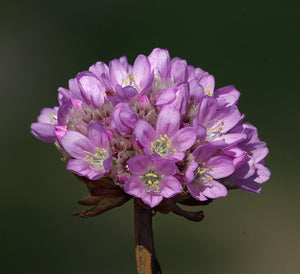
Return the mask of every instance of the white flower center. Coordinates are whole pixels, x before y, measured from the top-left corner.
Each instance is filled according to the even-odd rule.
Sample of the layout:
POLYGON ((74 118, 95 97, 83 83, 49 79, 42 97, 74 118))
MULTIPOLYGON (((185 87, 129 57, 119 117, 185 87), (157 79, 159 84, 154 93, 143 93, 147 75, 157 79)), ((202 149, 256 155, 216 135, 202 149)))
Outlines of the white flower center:
POLYGON ((140 178, 144 184, 147 192, 153 191, 155 192, 159 192, 160 189, 159 182, 161 178, 161 176, 157 175, 154 170, 149 170, 149 172, 144 174, 143 176, 140 176, 140 178))
POLYGON ((211 167, 207 167, 206 162, 201 163, 203 164, 199 164, 198 168, 195 171, 195 178, 194 180, 201 184, 203 186, 212 187, 212 184, 209 182, 213 179, 212 178, 210 174, 210 171, 214 171, 213 170, 211 167))
POLYGON ((151 149, 153 153, 157 153, 162 157, 171 152, 171 148, 169 147, 173 144, 172 143, 168 136, 165 134, 164 136, 160 135, 160 138, 155 141, 154 143, 151 143, 151 149))
POLYGON ((224 122, 217 119, 213 119, 214 123, 211 122, 207 123, 206 127, 208 130, 207 129, 206 141, 212 141, 220 137, 221 136, 221 132, 223 128, 224 124, 224 122), (213 126, 211 127, 210 128, 209 124, 213 124, 213 126))
POLYGON ((96 153, 94 153, 94 154, 88 151, 83 151, 87 154, 86 155, 85 159, 89 161, 91 165, 89 166, 92 167, 94 169, 99 170, 103 169, 103 161, 108 158, 109 158, 109 154, 107 150, 103 149, 99 150, 101 149, 98 147, 96 149, 96 153))
POLYGON ((127 76, 127 78, 126 79, 122 79, 122 87, 130 86, 134 87, 137 91, 140 91, 141 89, 141 87, 136 83, 133 72, 130 72, 127 76))

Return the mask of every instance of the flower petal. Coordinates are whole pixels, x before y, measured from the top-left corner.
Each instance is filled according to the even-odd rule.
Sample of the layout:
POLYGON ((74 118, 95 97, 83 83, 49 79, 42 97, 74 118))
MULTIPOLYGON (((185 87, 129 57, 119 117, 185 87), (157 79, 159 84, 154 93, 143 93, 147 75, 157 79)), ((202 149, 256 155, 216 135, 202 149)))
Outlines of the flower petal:
POLYGON ((254 182, 253 178, 254 176, 247 179, 234 179, 234 183, 241 189, 245 191, 253 193, 258 194, 260 193, 261 189, 258 184, 254 182))
POLYGON ((258 142, 251 145, 251 155, 255 162, 257 163, 264 159, 268 153, 269 152, 265 142, 258 142))
POLYGON ((101 178, 107 172, 104 170, 95 170, 90 168, 89 163, 83 160, 79 159, 70 159, 67 164, 67 170, 69 170, 80 176, 84 176, 91 180, 97 180, 101 178))
POLYGON ((151 69, 155 75, 157 75, 162 78, 166 79, 169 75, 171 68, 170 56, 168 51, 164 49, 155 48, 148 57, 149 63, 150 61, 151 69))
POLYGON ((176 95, 175 99, 172 103, 168 104, 168 107, 173 108, 178 110, 181 115, 184 115, 186 111, 188 104, 188 100, 189 94, 188 85, 186 84, 181 84, 176 91, 176 95))
POLYGON ((37 119, 39 123, 54 124, 54 125, 56 124, 56 120, 57 114, 59 108, 57 107, 52 108, 54 109, 48 108, 46 108, 42 109, 40 114, 37 119))
POLYGON ((202 141, 204 141, 206 137, 207 133, 206 128, 199 123, 196 117, 195 119, 194 117, 193 122, 193 127, 196 132, 198 138, 202 141))
POLYGON ((271 173, 269 169, 263 165, 261 164, 256 164, 256 178, 254 180, 256 183, 261 184, 265 182, 270 179, 271 173))
POLYGON ((133 87, 131 86, 127 86, 123 88, 119 85, 117 85, 116 88, 116 92, 117 96, 123 99, 128 100, 132 99, 133 98, 138 95, 138 94, 137 90, 133 87))
POLYGON ((137 139, 142 146, 146 148, 150 148, 151 146, 151 142, 154 140, 155 132, 153 128, 149 123, 144 120, 140 119, 138 121, 134 130, 135 135, 137 139))
POLYGON ((204 95, 204 88, 200 85, 199 85, 195 79, 190 82, 189 83, 190 96, 190 100, 192 100, 196 102, 196 103, 200 103, 201 100, 204 95))
POLYGON ((125 192, 135 197, 141 198, 143 195, 145 191, 144 186, 143 188, 142 181, 141 183, 137 176, 132 176, 134 177, 130 177, 125 183, 124 188, 125 192))
POLYGON ((221 133, 225 133, 231 129, 239 122, 240 122, 242 117, 237 107, 237 106, 234 105, 218 112, 215 116, 214 119, 221 121, 223 121, 224 125, 222 127, 221 133))
POLYGON ((228 192, 226 187, 222 184, 214 180, 211 180, 210 183, 213 186, 209 187, 205 187, 205 188, 202 192, 202 194, 209 198, 214 199, 224 197, 226 196, 228 192))
POLYGON ((210 96, 206 96, 204 97, 203 97, 199 105, 199 108, 197 116, 198 120, 200 124, 205 124, 205 122, 213 120, 214 116, 216 115, 217 103, 216 99, 210 96))
POLYGON ((124 102, 117 104, 114 109, 112 115, 112 129, 117 129, 121 135, 126 135, 124 136, 131 134, 138 120, 138 119, 132 107, 129 103, 125 102, 124 102))
POLYGON ((185 155, 185 153, 184 152, 180 152, 176 151, 178 152, 175 151, 165 155, 164 158, 165 159, 167 159, 175 162, 180 161, 182 161, 184 159, 185 155))
POLYGON ((128 73, 120 61, 121 60, 115 59, 109 62, 109 74, 112 84, 113 87, 115 87, 118 85, 122 86, 124 80, 126 80, 128 76, 128 73))
POLYGON ((89 68, 89 72, 90 71, 94 74, 100 79, 101 79, 103 74, 106 76, 110 75, 109 74, 109 69, 107 65, 105 63, 101 62, 97 62, 89 68))
POLYGON ((180 115, 179 111, 171 108, 165 107, 163 107, 161 111, 159 113, 156 124, 156 133, 159 137, 159 135, 164 135, 166 134, 169 138, 173 136, 178 131, 180 123, 180 115))
POLYGON ((165 176, 161 179, 160 184, 160 193, 163 197, 168 198, 170 198, 176 195, 177 194, 182 192, 182 186, 180 182, 173 176, 165 176))
POLYGON ((236 90, 235 86, 231 85, 219 89, 214 91, 214 96, 217 100, 219 109, 223 109, 230 106, 235 105, 237 104, 240 96, 240 92, 236 90))
POLYGON ((209 74, 209 73, 206 72, 201 75, 201 76, 198 83, 203 87, 205 92, 207 92, 212 95, 214 91, 215 83, 215 81, 214 76, 209 74))
POLYGON ((137 176, 143 175, 149 171, 149 170, 152 166, 152 162, 149 158, 144 155, 138 155, 136 156, 135 156, 128 161, 128 165, 130 173, 137 176))
POLYGON ((66 150, 68 154, 77 159, 81 159, 86 157, 87 154, 83 151, 87 151, 92 152, 94 149, 94 145, 92 145, 91 141, 84 135, 76 131, 70 130, 68 130, 65 134, 61 140, 62 147, 66 150))
POLYGON ((195 161, 199 163, 206 162, 207 162, 212 155, 218 150, 218 147, 215 146, 211 144, 207 143, 206 143, 202 145, 201 145, 195 149, 194 153, 193 151, 193 156, 195 157, 195 161))
POLYGON ((207 200, 207 199, 202 193, 202 192, 204 189, 201 184, 198 184, 194 181, 188 184, 187 185, 188 190, 192 197, 193 197, 198 200, 203 201, 207 200))
POLYGON ((177 86, 172 86, 161 93, 156 103, 157 106, 162 106, 170 104, 176 99, 176 91, 178 90, 177 86))
POLYGON ((85 72, 79 73, 76 77, 78 81, 80 88, 82 96, 85 100, 95 108, 97 108, 102 105, 104 104, 104 100, 106 96, 105 92, 105 88, 99 80, 93 73, 87 71, 85 72))
POLYGON ((172 144, 171 146, 177 151, 184 151, 190 148, 195 143, 197 136, 196 132, 195 131, 192 127, 187 127, 180 129, 171 139, 172 144))
POLYGON ((194 162, 187 168, 189 169, 187 169, 185 174, 187 183, 189 183, 193 181, 195 177, 194 171, 195 171, 198 166, 199 165, 195 162, 194 162))
POLYGON ((187 64, 186 60, 176 59, 175 61, 171 63, 171 70, 170 74, 173 79, 175 83, 181 83, 185 82, 188 77, 188 73, 187 64))
POLYGON ((108 148, 109 146, 109 142, 107 133, 103 126, 97 121, 92 120, 92 121, 89 122, 88 127, 88 136, 90 140, 95 146, 95 147, 104 148, 108 148))
POLYGON ((255 170, 254 163, 252 158, 248 157, 247 163, 246 161, 239 169, 238 169, 234 172, 233 177, 237 179, 245 179, 250 177, 254 175, 255 174, 255 170))
POLYGON ((215 156, 211 158, 210 158, 208 162, 207 163, 207 167, 211 168, 213 170, 209 172, 211 176, 215 179, 225 178, 226 177, 230 175, 234 172, 234 166, 232 161, 229 157, 225 156, 215 156))
POLYGON ((54 143, 56 141, 55 130, 55 125, 51 125, 47 123, 32 123, 31 126, 31 134, 37 138, 38 139, 42 141, 50 143, 54 143))
POLYGON ((139 55, 135 60, 133 67, 133 72, 135 81, 137 85, 141 90, 139 91, 143 94, 149 90, 152 84, 153 80, 153 75, 151 72, 151 67, 149 62, 146 56, 142 55, 139 55))
POLYGON ((176 174, 178 171, 178 169, 175 163, 174 162, 167 159, 155 159, 153 162, 153 166, 155 171, 160 175, 163 175, 168 176, 176 174))
POLYGON ((145 191, 142 196, 141 198, 145 204, 146 204, 152 208, 158 205, 163 199, 163 197, 152 192, 147 192, 145 191))

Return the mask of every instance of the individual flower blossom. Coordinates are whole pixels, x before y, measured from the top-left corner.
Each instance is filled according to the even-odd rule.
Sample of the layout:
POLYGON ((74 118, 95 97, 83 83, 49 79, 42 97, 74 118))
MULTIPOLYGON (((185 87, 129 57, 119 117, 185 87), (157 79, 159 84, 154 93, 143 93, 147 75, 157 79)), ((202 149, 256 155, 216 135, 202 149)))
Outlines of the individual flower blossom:
POLYGON ((116 105, 113 111, 111 119, 112 119, 112 129, 116 129, 121 135, 127 136, 131 134, 137 123, 138 119, 132 107, 129 103, 125 102, 124 103, 120 103, 116 105))
POLYGON ((116 59, 112 60, 109 65, 109 70, 110 80, 113 88, 115 92, 120 98, 125 99, 130 99, 145 94, 151 87, 153 79, 153 75, 151 72, 151 67, 147 57, 143 55, 139 55, 136 59, 132 68, 125 66, 120 60, 116 59))
POLYGON ((110 154, 109 142, 107 133, 103 127, 99 122, 95 121, 91 121, 88 126, 88 137, 78 132, 69 129, 61 139, 61 144, 63 148, 70 156, 74 158, 69 160, 67 164, 67 169, 81 176, 85 176, 92 180, 96 180, 102 177, 107 173, 111 166, 112 162, 112 158, 110 154))
POLYGON ((55 142, 56 140, 55 132, 55 128, 57 125, 57 112, 59 108, 57 107, 52 108, 54 109, 48 108, 44 108, 38 118, 38 122, 31 125, 31 133, 37 138, 42 141, 47 142, 55 142))
POLYGON ((216 98, 218 107, 218 110, 227 108, 228 107, 235 105, 237 105, 240 96, 240 92, 232 85, 231 85, 229 86, 228 86, 215 90, 214 94, 214 98, 216 98))
POLYGON ((155 153, 159 154, 161 157, 166 158, 173 159, 176 161, 182 161, 185 155, 185 151, 191 147, 194 143, 196 139, 196 133, 192 127, 186 127, 179 129, 180 125, 180 114, 178 110, 166 107, 159 112, 156 124, 156 130, 150 124, 145 121, 141 119, 137 122, 134 132, 136 137, 138 141, 144 148, 144 152, 148 155, 155 153))
POLYGON ((227 177, 234 172, 234 166, 231 159, 226 156, 219 155, 211 156, 215 151, 215 147, 208 145, 204 145, 197 148, 193 153, 194 157, 194 161, 188 168, 186 172, 186 177, 187 187, 191 195, 197 200, 204 201, 208 198, 214 199, 216 198, 225 197, 227 194, 227 190, 225 186, 221 183, 216 180, 227 177))
POLYGON ((258 193, 261 191, 261 187, 259 185, 269 180, 270 176, 270 172, 268 168, 264 164, 264 159, 268 153, 268 149, 265 142, 260 141, 258 137, 257 129, 252 125, 248 123, 244 123, 235 127, 231 132, 240 133, 244 133, 247 137, 246 139, 235 146, 227 148, 223 150, 224 154, 232 157, 235 164, 235 172, 230 176, 229 180, 231 180, 240 188, 244 190, 249 192, 258 193))
POLYGON ((76 77, 79 87, 82 96, 85 102, 95 108, 97 108, 103 105, 107 96, 106 94, 106 90, 105 86, 98 77, 97 77, 91 72, 81 72, 83 73, 79 73, 76 77))
POLYGON ((161 202, 163 198, 171 198, 177 194, 182 192, 182 188, 181 184, 176 177, 172 176, 179 172, 175 163, 167 159, 163 159, 156 155, 148 156, 141 155, 137 155, 129 160, 128 164, 129 172, 133 175, 126 181, 125 186, 125 192, 137 198, 141 198, 143 202, 152 208, 156 206, 161 202))
POLYGON ((225 146, 231 145, 240 141, 245 137, 243 134, 228 133, 228 131, 234 127, 242 118, 242 117, 236 105, 232 105, 218 111, 218 103, 215 97, 207 96, 203 97, 199 105, 197 116, 193 121, 193 125, 198 133, 198 137, 204 141, 212 142, 216 145, 225 146), (205 128, 205 135, 204 133, 205 128))
POLYGON ((178 86, 173 86, 162 92, 159 97, 156 103, 156 105, 160 108, 165 106, 178 110, 181 116, 183 116, 186 112, 186 111, 188 104, 189 89, 187 84, 182 84, 178 86))

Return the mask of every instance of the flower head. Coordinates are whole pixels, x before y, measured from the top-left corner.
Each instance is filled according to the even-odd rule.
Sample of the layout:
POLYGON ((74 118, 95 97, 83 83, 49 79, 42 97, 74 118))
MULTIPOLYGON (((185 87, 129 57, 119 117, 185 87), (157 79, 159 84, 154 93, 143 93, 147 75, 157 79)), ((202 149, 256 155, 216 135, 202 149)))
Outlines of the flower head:
MULTIPOLYGON (((78 73, 75 78, 69 80, 68 87, 58 89, 58 107, 43 109, 36 123, 31 124, 31 133, 37 138, 45 142, 53 142, 63 154, 63 159, 67 164, 67 168, 81 178, 88 186, 91 196, 85 203, 95 205, 95 209, 78 215, 91 216, 104 212, 108 208, 122 204, 131 197, 139 198, 148 206, 165 213, 171 211, 182 214, 183 210, 179 210, 174 204, 179 203, 194 205, 206 203, 211 200, 226 196, 230 188, 238 188, 258 194, 261 189, 261 184, 269 179, 271 173, 265 166, 264 159, 268 152, 266 144, 259 140, 256 128, 248 123, 243 123, 243 117, 238 108, 239 92, 233 85, 215 89, 215 77, 204 70, 189 65, 186 60, 177 57, 171 58, 167 50, 156 48, 148 55, 138 55, 131 67, 125 56, 110 61, 108 65, 102 62, 97 62, 86 71, 78 73)), ((191 219, 191 215, 184 216, 191 219)))

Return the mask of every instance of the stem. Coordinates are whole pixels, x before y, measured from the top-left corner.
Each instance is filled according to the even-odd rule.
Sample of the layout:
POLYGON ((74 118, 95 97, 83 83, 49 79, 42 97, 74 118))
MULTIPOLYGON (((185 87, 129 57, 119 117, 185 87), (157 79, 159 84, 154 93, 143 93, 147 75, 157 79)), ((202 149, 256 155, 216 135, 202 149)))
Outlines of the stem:
POLYGON ((139 203, 137 199, 134 199, 134 211, 135 233, 135 242, 136 246, 135 249, 136 259, 138 274, 155 274, 162 273, 160 267, 159 263, 156 258, 153 238, 152 225, 152 210, 145 208, 139 203))

